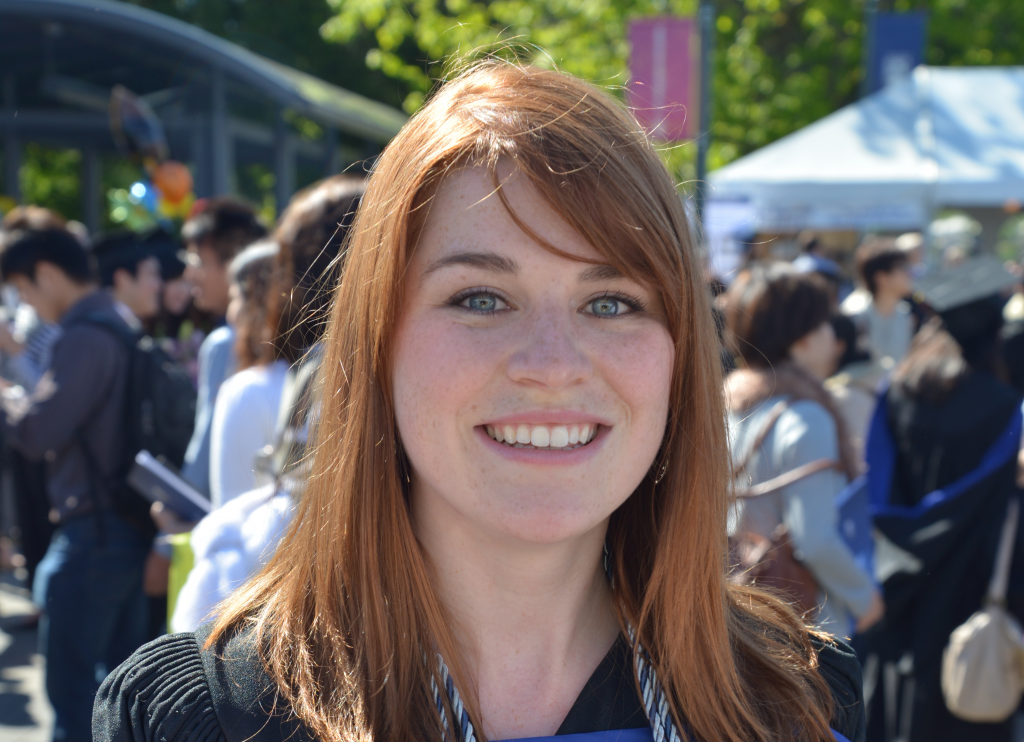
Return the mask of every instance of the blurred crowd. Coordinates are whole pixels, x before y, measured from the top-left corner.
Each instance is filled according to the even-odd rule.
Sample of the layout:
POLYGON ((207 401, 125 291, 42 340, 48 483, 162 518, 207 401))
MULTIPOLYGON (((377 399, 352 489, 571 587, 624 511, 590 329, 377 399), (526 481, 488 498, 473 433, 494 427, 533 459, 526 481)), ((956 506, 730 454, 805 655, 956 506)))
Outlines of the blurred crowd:
POLYGON ((192 630, 269 556, 290 516, 292 497, 301 472, 319 340, 342 256, 341 248, 364 188, 362 178, 341 174, 298 193, 272 229, 247 204, 229 197, 199 201, 180 231, 118 232, 92 235, 52 211, 30 205, 8 212, 0 227, 0 275, 4 284, 0 323, 0 403, 2 407, 2 568, 20 571, 32 589, 42 653, 46 659, 46 692, 55 713, 54 739, 90 740, 93 698, 104 677, 142 644, 171 630, 192 630), (198 525, 161 502, 152 505, 127 483, 143 449, 172 473, 169 483, 206 499, 209 513, 198 525))
MULTIPOLYGON (((1021 398, 1024 393, 1020 269, 989 256, 955 255, 929 262, 920 233, 867 237, 848 260, 825 254, 815 234, 801 234, 802 251, 792 262, 757 261, 742 267, 729 287, 713 281, 722 340, 736 496, 729 526, 737 578, 787 592, 800 612, 828 632, 851 637, 863 666, 869 740, 1013 740, 1014 707, 968 720, 950 698, 950 670, 942 667, 953 633, 989 604, 997 603, 1018 618, 1024 617, 1024 552, 1014 541, 1009 572, 996 586, 996 555, 1003 527, 1018 516, 1008 505, 1018 497, 1021 398)), ((997 675, 1013 653, 1000 650, 987 659, 997 675)))
MULTIPOLYGON (((303 478, 320 341, 348 230, 365 186, 360 178, 342 175, 300 191, 271 228, 244 202, 222 197, 198 202, 180 231, 120 232, 92 235, 43 207, 18 207, 4 218, 0 232, 0 397, 2 416, 2 566, 23 570, 33 591, 57 740, 89 740, 93 697, 104 676, 143 643, 166 632, 189 631, 214 618, 216 606, 266 562, 288 524, 303 478), (142 501, 123 482, 143 445, 208 502, 209 514, 197 522, 171 507, 142 501)), ((930 266, 920 234, 867 238, 848 261, 826 254, 815 234, 805 234, 795 261, 749 263, 728 286, 711 281, 720 334, 737 501, 729 517, 735 576, 788 592, 809 622, 853 640, 864 668, 870 740, 927 739, 1010 740, 1012 718, 981 725, 953 716, 943 702, 940 664, 950 634, 987 601, 999 534, 1017 492, 1021 402, 1024 391, 1024 300, 1016 268, 985 257, 954 259, 930 266), (845 507, 872 519, 867 548, 856 544, 854 520, 845 507)), ((1016 551, 1003 601, 1016 616, 1024 616, 1024 585, 1016 551)))

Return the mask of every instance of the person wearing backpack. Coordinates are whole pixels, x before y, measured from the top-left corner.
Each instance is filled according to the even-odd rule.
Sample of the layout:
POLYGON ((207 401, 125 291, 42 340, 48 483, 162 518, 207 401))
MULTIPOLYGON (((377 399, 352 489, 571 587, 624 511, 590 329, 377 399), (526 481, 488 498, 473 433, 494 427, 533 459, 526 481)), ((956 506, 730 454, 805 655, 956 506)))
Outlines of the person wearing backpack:
POLYGON ((116 300, 116 306, 128 325, 134 328, 140 328, 143 322, 151 321, 160 311, 160 298, 163 285, 160 261, 155 252, 143 245, 141 236, 129 231, 122 231, 107 235, 94 242, 92 251, 95 258, 101 284, 116 300))
POLYGON ((57 527, 35 577, 34 598, 43 611, 39 641, 46 658, 45 686, 54 711, 54 739, 69 742, 90 741, 93 697, 105 676, 147 639, 147 603, 142 589, 143 569, 154 531, 143 519, 131 519, 116 508, 114 500, 127 443, 125 393, 131 365, 130 347, 109 328, 129 332, 110 294, 97 288, 86 251, 66 229, 17 230, 4 233, 0 263, 0 275, 43 320, 60 324, 62 333, 53 350, 49 367, 32 392, 2 380, 3 436, 28 459, 46 462, 50 519, 57 527))

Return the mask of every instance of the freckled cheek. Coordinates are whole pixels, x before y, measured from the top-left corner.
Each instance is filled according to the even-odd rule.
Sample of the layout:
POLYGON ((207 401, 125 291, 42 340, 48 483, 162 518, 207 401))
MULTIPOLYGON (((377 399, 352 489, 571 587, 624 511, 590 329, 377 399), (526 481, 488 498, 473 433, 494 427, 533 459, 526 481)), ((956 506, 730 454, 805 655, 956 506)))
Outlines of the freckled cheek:
POLYGON ((394 375, 396 411, 400 428, 405 436, 410 432, 429 434, 435 438, 451 435, 456 429, 458 413, 482 402, 479 391, 492 378, 496 365, 494 348, 489 347, 469 328, 450 324, 414 323, 403 328, 397 340, 394 375))
POLYGON ((601 374, 630 409, 633 418, 643 417, 650 421, 663 420, 667 414, 675 352, 673 343, 668 332, 660 327, 619 335, 593 349, 592 356, 601 370, 601 374))

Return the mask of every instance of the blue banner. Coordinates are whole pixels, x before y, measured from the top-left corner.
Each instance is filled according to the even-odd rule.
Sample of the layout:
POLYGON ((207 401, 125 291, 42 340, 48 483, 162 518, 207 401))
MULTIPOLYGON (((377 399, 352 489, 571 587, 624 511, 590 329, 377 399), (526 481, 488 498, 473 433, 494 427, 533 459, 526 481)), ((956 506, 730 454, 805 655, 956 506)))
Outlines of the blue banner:
POLYGON ((915 67, 924 63, 927 26, 927 12, 908 12, 906 13, 879 13, 874 17, 871 32, 871 52, 868 72, 870 76, 870 90, 874 92, 909 75, 915 67))

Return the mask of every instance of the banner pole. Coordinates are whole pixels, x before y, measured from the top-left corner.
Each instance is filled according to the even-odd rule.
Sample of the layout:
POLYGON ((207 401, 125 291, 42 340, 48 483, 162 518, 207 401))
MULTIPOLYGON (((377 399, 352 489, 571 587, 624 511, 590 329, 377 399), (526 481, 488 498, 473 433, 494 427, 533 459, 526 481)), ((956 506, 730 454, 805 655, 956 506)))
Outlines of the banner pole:
POLYGON ((710 129, 713 73, 713 57, 715 34, 715 15, 714 0, 701 0, 699 9, 700 69, 699 129, 697 143, 696 183, 695 198, 697 224, 702 226, 707 186, 707 158, 710 141, 710 129))

